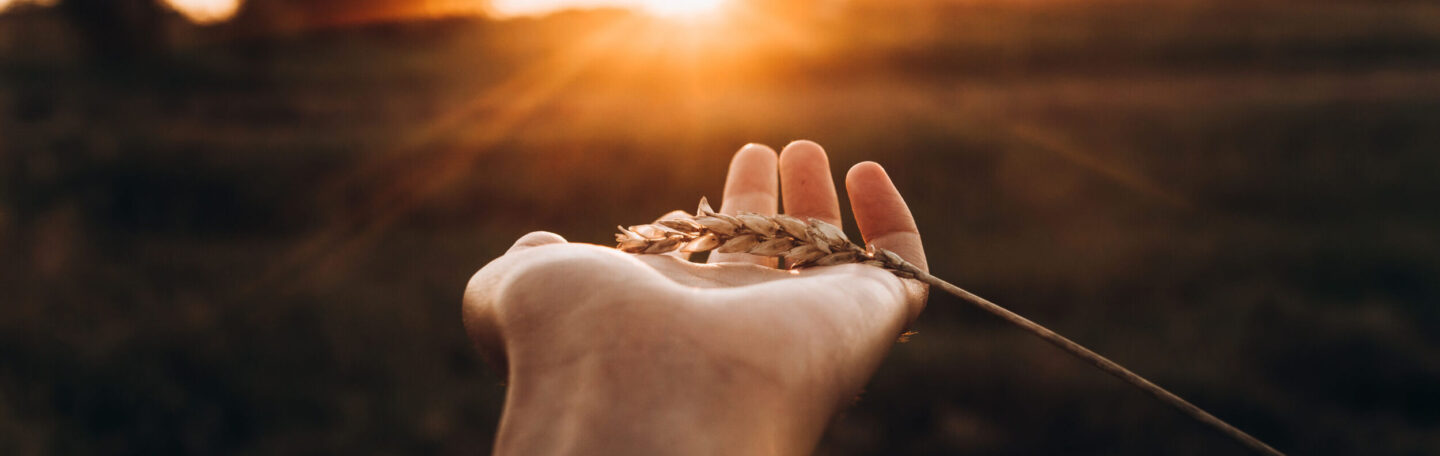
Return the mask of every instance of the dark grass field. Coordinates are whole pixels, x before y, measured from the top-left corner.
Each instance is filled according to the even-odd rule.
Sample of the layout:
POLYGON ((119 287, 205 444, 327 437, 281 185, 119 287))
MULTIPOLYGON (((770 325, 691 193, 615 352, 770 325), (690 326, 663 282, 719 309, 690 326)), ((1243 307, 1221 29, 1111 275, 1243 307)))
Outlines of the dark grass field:
MULTIPOLYGON (((280 33, 173 25, 166 47, 121 59, 86 52, 83 38, 46 9, 0 14, 0 393, 0 454, 476 454, 488 450, 505 389, 472 352, 459 321, 459 295, 469 275, 529 230, 552 230, 574 241, 608 243, 613 225, 638 223, 720 192, 728 156, 743 143, 814 139, 827 147, 840 175, 854 161, 875 159, 888 167, 916 213, 937 274, 1071 336, 1292 454, 1440 454, 1440 20, 1440 6, 1417 2, 995 4, 924 2, 905 8, 859 2, 821 15, 748 18, 696 30, 612 11, 517 20, 449 19, 338 26, 280 33)), ((860 400, 829 431, 818 454, 1242 454, 1240 449, 1125 385, 946 296, 934 296, 911 342, 897 346, 860 400)))

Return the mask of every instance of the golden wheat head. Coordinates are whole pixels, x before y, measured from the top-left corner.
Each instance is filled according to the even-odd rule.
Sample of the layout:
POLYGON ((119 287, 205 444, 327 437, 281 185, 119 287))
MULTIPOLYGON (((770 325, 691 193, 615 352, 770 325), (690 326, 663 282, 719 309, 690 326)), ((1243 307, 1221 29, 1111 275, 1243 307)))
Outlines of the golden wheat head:
POLYGON ((914 278, 918 269, 894 253, 874 246, 861 247, 852 242, 839 227, 813 218, 805 221, 786 215, 765 215, 743 212, 733 216, 715 211, 703 197, 695 214, 687 217, 663 219, 651 224, 620 227, 616 237, 618 249, 630 253, 656 254, 677 251, 690 253, 712 251, 724 253, 742 253, 783 259, 784 264, 790 269, 856 263, 882 267, 901 277, 914 278))

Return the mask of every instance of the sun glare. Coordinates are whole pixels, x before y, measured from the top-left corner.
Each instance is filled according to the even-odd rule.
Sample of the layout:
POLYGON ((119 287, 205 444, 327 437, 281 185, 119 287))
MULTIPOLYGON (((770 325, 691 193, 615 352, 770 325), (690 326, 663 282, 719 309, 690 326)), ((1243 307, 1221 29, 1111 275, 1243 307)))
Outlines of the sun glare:
POLYGON ((646 0, 641 2, 640 8, 655 15, 671 17, 684 16, 698 16, 714 12, 721 6, 723 0, 646 0))
POLYGON ((235 14, 239 6, 240 0, 164 0, 174 9, 197 23, 208 23, 222 21, 229 18, 235 14))
POLYGON ((17 6, 21 4, 36 4, 44 6, 50 6, 55 4, 59 0, 0 0, 0 12, 12 6, 17 6))
POLYGON ((722 6, 726 0, 494 0, 490 6, 500 16, 537 15, 567 9, 601 8, 605 7, 634 9, 658 16, 674 18, 679 17, 696 17, 715 12, 722 6))

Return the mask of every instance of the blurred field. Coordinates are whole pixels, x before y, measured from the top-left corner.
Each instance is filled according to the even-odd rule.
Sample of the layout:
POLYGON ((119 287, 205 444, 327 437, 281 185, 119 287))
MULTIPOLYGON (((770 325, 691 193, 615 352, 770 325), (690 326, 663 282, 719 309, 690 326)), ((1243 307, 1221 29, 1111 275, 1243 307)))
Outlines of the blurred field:
MULTIPOLYGON (((778 8, 714 25, 680 26, 617 12, 568 13, 537 20, 435 19, 259 33, 236 26, 169 26, 171 41, 159 52, 118 61, 86 53, 81 39, 46 9, 23 9, 0 15, 0 432, 2 454, 471 454, 488 449, 505 389, 471 351, 459 322, 459 295, 468 276, 525 232, 545 228, 575 241, 607 243, 614 224, 637 223, 720 192, 728 155, 744 143, 813 139, 828 147, 839 177, 850 163, 873 158, 887 166, 915 210, 938 274, 1089 345, 1292 454, 1440 454, 1440 141, 1440 5, 1418 2, 1024 2, 921 2, 909 7, 858 1, 806 15, 778 8)), ((1240 454, 1238 448, 1101 373, 944 296, 935 296, 910 343, 898 345, 859 403, 833 425, 818 454, 1240 454)))

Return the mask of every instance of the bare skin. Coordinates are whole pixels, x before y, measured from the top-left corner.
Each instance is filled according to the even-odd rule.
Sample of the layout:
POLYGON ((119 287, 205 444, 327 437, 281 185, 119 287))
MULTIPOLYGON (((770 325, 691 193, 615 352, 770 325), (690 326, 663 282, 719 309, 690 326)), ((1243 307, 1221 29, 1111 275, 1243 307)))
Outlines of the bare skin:
MULTIPOLYGON (((773 259, 741 254, 713 254, 708 264, 697 264, 676 255, 632 255, 596 245, 569 243, 553 233, 537 232, 521 237, 509 251, 474 274, 464 295, 464 322, 482 354, 508 377, 509 388, 495 447, 496 455, 629 455, 633 454, 734 455, 802 455, 811 453, 829 421, 865 384, 902 330, 924 308, 926 289, 921 283, 898 278, 878 268, 852 264, 795 271, 775 270, 773 259)), ((813 142, 797 141, 777 155, 768 146, 748 145, 735 155, 728 174, 721 212, 777 213, 782 185, 787 214, 841 225, 839 203, 825 152, 813 142)), ((867 161, 851 167, 845 182, 864 241, 891 250, 922 267, 926 264, 920 237, 907 206, 880 165, 867 161)))

